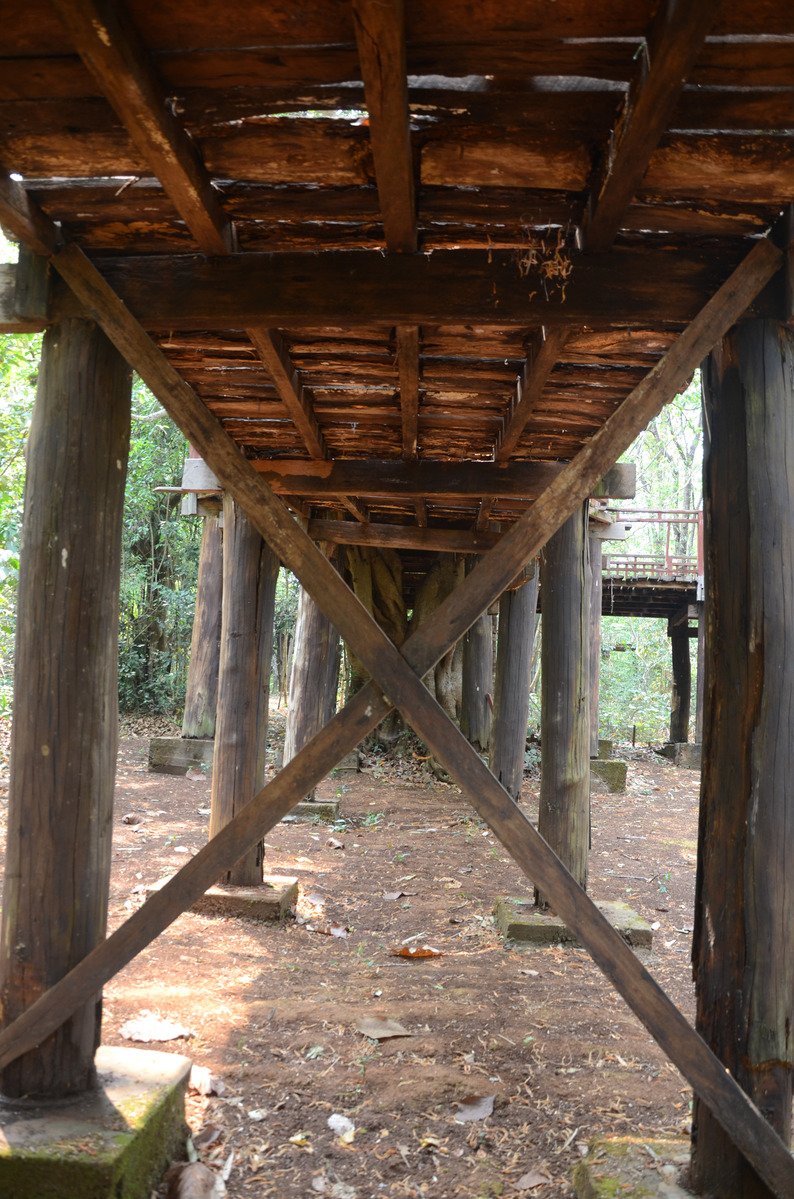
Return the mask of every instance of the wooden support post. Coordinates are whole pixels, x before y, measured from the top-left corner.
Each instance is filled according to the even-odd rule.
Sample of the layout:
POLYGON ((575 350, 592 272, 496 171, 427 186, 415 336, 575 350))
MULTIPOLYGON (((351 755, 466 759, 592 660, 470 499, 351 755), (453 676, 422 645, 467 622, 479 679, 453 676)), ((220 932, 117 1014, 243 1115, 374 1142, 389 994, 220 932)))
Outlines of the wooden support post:
MULTIPOLYGON (((118 731, 118 614, 122 513, 130 428, 131 370, 93 322, 74 319, 49 330, 45 335, 36 403, 29 441, 18 609, 7 861, 0 955, 0 996, 4 1026, 9 1024, 105 938, 111 851, 113 793, 118 731)), ((101 1000, 95 996, 84 1003, 57 1032, 3 1070, 0 1087, 5 1095, 63 1096, 90 1088, 95 1083, 94 1056, 101 1032, 101 1000)))
POLYGON ((223 592, 223 561, 222 534, 217 515, 211 513, 204 517, 199 562, 194 617, 182 728, 182 738, 213 738, 215 733, 220 649, 222 596, 223 592))
POLYGON ((687 743, 689 738, 691 682, 691 671, 688 623, 685 621, 670 630, 672 666, 672 681, 670 731, 670 743, 675 744, 687 743))
MULTIPOLYGON (((223 495, 223 599, 217 715, 211 797, 210 838, 219 833, 265 784, 270 664, 272 655, 273 619, 278 560, 231 496, 223 495)), ((260 840, 224 875, 222 881, 241 886, 261 884, 264 847, 260 840)))
POLYGON ((705 671, 705 620, 704 605, 703 601, 697 601, 698 618, 697 633, 697 667, 696 692, 695 741, 697 745, 702 745, 705 671))
MULTIPOLYGON (((292 666, 290 674, 288 709, 284 747, 284 763, 289 762, 328 722, 336 711, 340 650, 339 633, 303 587, 299 597, 292 666)), ((316 797, 313 789, 305 798, 311 801, 316 797)))
POLYGON ((504 592, 499 602, 498 634, 491 763, 491 771, 514 800, 518 800, 522 786, 529 706, 532 656, 537 618, 538 568, 536 563, 532 576, 519 588, 504 592))
POLYGON ((589 541, 589 696, 590 734, 590 758, 597 758, 599 751, 599 694, 602 633, 603 551, 601 538, 590 536, 589 541))
MULTIPOLYGON (((538 830, 565 865, 579 885, 586 890, 590 833, 589 766, 590 725, 588 683, 589 661, 588 645, 587 562, 587 504, 583 504, 548 541, 541 558, 542 654, 541 711, 541 749, 542 759, 538 830)), ((548 907, 547 898, 536 889, 536 902, 548 907)))
POLYGON ((490 745, 492 727, 494 682, 493 621, 491 616, 486 612, 470 627, 463 640, 461 706, 460 727, 469 742, 480 752, 486 752, 490 745))
MULTIPOLYGON (((794 701, 794 660, 789 650, 794 598, 794 333, 773 322, 754 321, 736 328, 708 359, 703 373, 709 432, 704 457, 704 506, 706 541, 706 677, 700 829, 693 960, 697 982, 697 1028, 787 1145, 790 1139, 794 1010, 794 797, 794 747, 789 720, 794 701)), ((692 1170, 698 1189, 730 1199, 769 1195, 703 1102, 695 1101, 692 1170)))

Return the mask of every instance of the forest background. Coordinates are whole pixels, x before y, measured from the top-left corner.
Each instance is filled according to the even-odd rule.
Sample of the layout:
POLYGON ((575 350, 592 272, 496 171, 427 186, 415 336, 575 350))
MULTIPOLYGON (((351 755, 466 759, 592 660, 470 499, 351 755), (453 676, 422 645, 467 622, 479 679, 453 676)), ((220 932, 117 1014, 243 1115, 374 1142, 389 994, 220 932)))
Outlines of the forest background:
MULTIPOLYGON (((187 449, 186 441, 139 379, 134 379, 132 434, 124 517, 119 644, 119 697, 122 713, 161 714, 179 720, 183 704, 194 606, 201 518, 181 516, 179 497, 155 488, 179 485, 187 449)), ((26 445, 35 394, 42 337, 0 335, 0 716, 10 714, 13 700, 13 661, 26 445)), ((600 736, 646 743, 667 740, 671 685, 670 648, 664 619, 605 617, 603 621, 600 708, 600 736)), ((637 464, 637 493, 626 509, 700 509, 702 493, 701 463, 702 445, 700 378, 697 373, 686 391, 664 409, 622 459, 637 464)), ((282 569, 277 589, 272 690, 283 689, 299 591, 297 580, 282 569)), ((605 553, 664 554, 666 527, 637 523, 625 542, 604 542, 605 553)), ((693 526, 673 528, 673 552, 694 556, 696 530, 693 526)), ((539 725, 539 654, 535 653, 529 732, 539 725)), ((0 261, 15 261, 15 248, 0 237, 0 261)))

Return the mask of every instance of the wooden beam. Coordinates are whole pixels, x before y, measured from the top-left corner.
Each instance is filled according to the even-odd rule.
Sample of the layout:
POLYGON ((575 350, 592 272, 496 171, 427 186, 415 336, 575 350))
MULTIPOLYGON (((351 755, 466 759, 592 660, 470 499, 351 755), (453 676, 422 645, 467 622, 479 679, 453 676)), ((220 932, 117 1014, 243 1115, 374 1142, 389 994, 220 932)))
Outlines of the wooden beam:
POLYGON ((309 522, 308 533, 316 541, 325 541, 338 544, 361 545, 455 553, 480 554, 493 547, 499 541, 499 533, 475 533, 470 530, 461 530, 395 525, 380 523, 356 524, 352 522, 321 519, 314 519, 309 522))
POLYGON ((27 195, 21 184, 0 170, 0 226, 12 240, 22 243, 35 253, 44 256, 49 256, 59 244, 60 232, 58 228, 27 195))
POLYGON ((652 155, 668 127, 685 82, 700 54, 707 34, 718 12, 720 0, 661 0, 646 40, 645 71, 640 83, 629 91, 619 123, 604 154, 589 200, 582 228, 585 249, 596 251, 608 249, 617 234, 632 198, 638 190, 652 155))
POLYGON ((256 350, 272 377, 280 398, 312 457, 322 459, 327 457, 325 442, 313 411, 313 396, 310 390, 302 384, 299 373, 294 367, 281 335, 277 330, 260 327, 254 328, 249 327, 246 331, 256 350))
POLYGON ((171 109, 163 86, 156 74, 136 29, 127 18, 123 6, 109 0, 54 0, 54 5, 77 51, 93 75, 132 139, 204 252, 223 254, 235 246, 233 226, 222 209, 218 193, 213 187, 195 145, 171 109))
POLYGON ((402 434, 402 452, 405 459, 416 458, 418 450, 419 370, 419 329, 415 326, 397 326, 397 360, 399 373, 402 434))
MULTIPOLYGON (((182 255, 159 255, 97 259, 98 270, 145 328, 167 331, 283 326, 308 327, 326 324, 349 328, 359 325, 476 322, 500 325, 622 325, 647 328, 647 321, 685 323, 693 319, 730 271, 730 264, 722 257, 685 249, 625 247, 607 253, 576 257, 565 290, 545 293, 539 281, 520 275, 514 253, 459 250, 436 251, 431 255, 384 255, 367 251, 330 251, 320 254, 285 252, 274 254, 248 253, 212 258, 182 255)), ((752 308, 758 314, 774 313, 772 296, 752 308)))
POLYGON ((452 499, 466 497, 477 499, 484 494, 492 494, 501 498, 533 498, 565 467, 557 462, 516 462, 504 470, 489 462, 443 462, 426 460, 376 459, 352 459, 309 462, 291 459, 256 459, 251 464, 278 495, 396 497, 408 499, 452 499))
POLYGON ((516 392, 512 402, 508 418, 497 440, 494 459, 500 464, 509 461, 541 397, 544 388, 560 356, 560 352, 570 332, 564 325, 549 329, 542 328, 539 342, 527 357, 522 374, 517 381, 516 392))
MULTIPOLYGON (((339 576, 256 475, 212 416, 146 336, 86 257, 75 247, 66 248, 55 260, 56 267, 79 297, 89 315, 97 319, 166 406, 224 484, 228 485, 272 547, 316 598, 384 692, 421 730, 424 738, 518 862, 549 899, 711 1109, 775 1194, 785 1199, 794 1189, 794 1164, 788 1150, 599 911, 582 892, 424 687, 420 678, 457 637, 493 602, 576 504, 581 503, 615 459, 679 389, 716 340, 745 311, 750 300, 780 266, 782 255, 766 240, 756 246, 669 352, 520 521, 501 540, 498 553, 489 553, 399 653, 342 582, 339 576)), ((67 992, 75 1007, 105 982, 106 956, 101 971, 94 967, 102 946, 0 1035, 0 1066, 63 1022, 67 992), (71 980, 79 973, 79 989, 71 980)), ((145 919, 135 926, 139 939, 146 932, 145 919)))
MULTIPOLYGON (((46 328, 48 321, 46 302, 34 305, 23 303, 19 284, 19 268, 13 264, 0 264, 0 333, 10 333, 15 334, 39 332, 46 328)), ((47 262, 31 255, 32 260, 47 262)))
POLYGON ((404 7, 401 0, 353 0, 353 14, 359 59, 369 120, 369 129, 379 201, 387 247, 390 252, 413 253, 417 247, 414 177, 411 145, 408 97, 404 7))

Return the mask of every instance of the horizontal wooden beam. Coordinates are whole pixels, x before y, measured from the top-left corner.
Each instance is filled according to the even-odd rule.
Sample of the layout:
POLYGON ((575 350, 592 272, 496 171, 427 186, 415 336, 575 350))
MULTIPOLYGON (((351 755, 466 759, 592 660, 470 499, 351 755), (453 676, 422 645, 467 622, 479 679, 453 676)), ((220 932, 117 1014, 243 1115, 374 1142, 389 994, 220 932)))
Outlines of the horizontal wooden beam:
POLYGON ((308 533, 315 541, 325 541, 337 544, 364 545, 373 547, 470 554, 481 554, 492 548, 498 541, 500 534, 488 532, 478 533, 468 529, 463 530, 375 523, 358 524, 350 521, 315 519, 309 522, 308 533))
POLYGON ((264 324, 270 327, 308 327, 326 324, 348 328, 363 324, 481 323, 495 325, 599 325, 657 326, 661 322, 685 323, 693 319, 730 271, 732 264, 725 255, 688 249, 622 247, 603 254, 573 257, 570 278, 558 285, 524 270, 515 253, 459 250, 438 251, 430 255, 384 255, 367 251, 330 251, 320 254, 286 252, 275 254, 248 253, 212 258, 188 255, 98 259, 96 265, 115 292, 146 329, 166 331, 244 328, 264 324))
POLYGON ((569 333, 565 325, 554 329, 544 330, 538 343, 527 357, 522 374, 517 381, 516 391, 508 418, 497 440, 495 456, 497 462, 503 463, 509 460, 518 444, 531 417, 540 400, 544 388, 556 364, 569 333))

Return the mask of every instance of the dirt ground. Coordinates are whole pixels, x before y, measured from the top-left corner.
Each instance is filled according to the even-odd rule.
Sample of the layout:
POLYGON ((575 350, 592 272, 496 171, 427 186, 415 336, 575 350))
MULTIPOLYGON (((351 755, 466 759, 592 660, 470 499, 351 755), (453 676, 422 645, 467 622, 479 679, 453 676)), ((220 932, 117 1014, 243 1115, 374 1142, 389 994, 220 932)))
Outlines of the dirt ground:
MULTIPOLYGON (((431 781, 415 758, 396 768, 371 759, 353 782, 329 778, 319 788, 319 798, 339 797, 344 819, 337 827, 283 823, 266 836, 267 869, 300 879, 297 916, 278 926, 186 914, 105 989, 104 1042, 120 1045, 123 1023, 146 1009, 186 1025, 194 1035, 162 1046, 209 1068, 223 1094, 189 1097, 188 1117, 201 1158, 216 1169, 230 1165, 227 1194, 235 1199, 326 1196, 330 1199, 372 1199, 377 1196, 478 1199, 524 1195, 540 1199, 571 1195, 570 1172, 595 1134, 631 1133, 646 1137, 688 1131, 691 1092, 581 949, 506 950, 495 933, 491 911, 499 895, 531 895, 531 886, 454 786, 431 781), (362 1018, 394 1019, 411 1034, 377 1042, 356 1029, 362 1018), (439 954, 412 960, 394 953, 404 946, 431 946, 439 954), (354 1127, 341 1136, 327 1125, 331 1116, 346 1116, 354 1127)), ((648 968, 690 1017, 693 998, 689 966, 696 845, 697 774, 665 764, 646 750, 634 752, 625 796, 594 796, 590 891, 595 898, 624 899, 656 926, 648 968)), ((205 842, 210 782, 148 773, 146 737, 125 736, 119 758, 110 914, 114 929, 146 896, 146 887, 173 872, 205 842)), ((532 816, 538 781, 529 779, 522 800, 532 816)))

